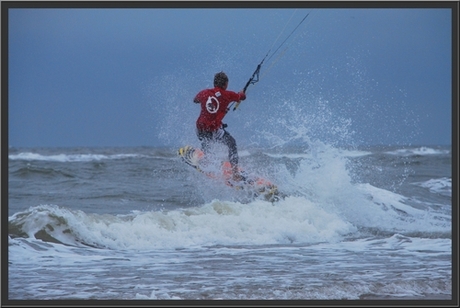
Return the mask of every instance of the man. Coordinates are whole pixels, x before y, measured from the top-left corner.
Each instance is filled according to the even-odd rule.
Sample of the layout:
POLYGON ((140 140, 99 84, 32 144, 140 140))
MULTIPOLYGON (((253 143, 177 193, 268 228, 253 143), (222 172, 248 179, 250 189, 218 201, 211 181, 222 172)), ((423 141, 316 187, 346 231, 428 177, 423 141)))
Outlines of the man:
POLYGON ((201 106, 201 111, 196 123, 196 131, 198 138, 201 142, 203 152, 208 154, 212 142, 220 142, 228 147, 228 155, 232 170, 234 181, 240 181, 244 179, 240 174, 238 170, 238 157, 236 141, 225 129, 226 125, 221 122, 226 114, 232 102, 239 102, 246 99, 244 91, 236 92, 226 90, 228 86, 228 77, 224 72, 220 72, 214 75, 214 88, 200 91, 195 97, 193 101, 201 106))

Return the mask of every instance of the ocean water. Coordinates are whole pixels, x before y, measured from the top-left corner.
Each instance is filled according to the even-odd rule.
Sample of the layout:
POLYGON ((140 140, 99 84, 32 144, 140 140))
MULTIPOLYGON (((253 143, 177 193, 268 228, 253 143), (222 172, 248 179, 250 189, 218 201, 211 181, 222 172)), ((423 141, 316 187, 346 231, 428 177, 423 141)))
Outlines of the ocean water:
POLYGON ((9 148, 8 165, 8 300, 111 300, 140 302, 158 300, 298 300, 306 301, 353 300, 432 300, 449 301, 453 299, 452 184, 451 147, 405 146, 344 149, 322 144, 307 148, 293 147, 240 149, 240 165, 249 172, 256 173, 275 183, 287 197, 275 203, 254 199, 219 182, 208 178, 180 161, 174 148, 9 148))

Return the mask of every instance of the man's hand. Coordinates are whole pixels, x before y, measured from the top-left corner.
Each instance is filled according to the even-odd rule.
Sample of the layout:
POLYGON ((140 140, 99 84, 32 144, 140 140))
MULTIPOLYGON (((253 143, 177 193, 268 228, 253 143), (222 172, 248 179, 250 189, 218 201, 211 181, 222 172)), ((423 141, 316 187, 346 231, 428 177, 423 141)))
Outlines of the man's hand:
POLYGON ((246 99, 246 95, 245 92, 241 91, 238 93, 240 96, 240 100, 245 100, 246 99))

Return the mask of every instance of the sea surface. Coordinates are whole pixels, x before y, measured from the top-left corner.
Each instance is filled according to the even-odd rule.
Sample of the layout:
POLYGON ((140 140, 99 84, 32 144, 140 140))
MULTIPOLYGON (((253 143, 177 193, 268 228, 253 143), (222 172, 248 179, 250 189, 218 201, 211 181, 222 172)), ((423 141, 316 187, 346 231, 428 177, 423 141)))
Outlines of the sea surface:
POLYGON ((198 172, 180 160, 174 148, 137 147, 133 148, 8 148, 8 198, 2 198, 2 207, 8 206, 8 276, 7 295, 9 301, 74 300, 107 300, 149 302, 157 300, 279 300, 322 301, 424 300, 450 301, 453 297, 452 184, 451 146, 403 146, 342 149, 324 144, 306 148, 297 147, 240 149, 240 164, 246 171, 263 177, 276 184, 286 197, 274 203, 250 197, 198 172))

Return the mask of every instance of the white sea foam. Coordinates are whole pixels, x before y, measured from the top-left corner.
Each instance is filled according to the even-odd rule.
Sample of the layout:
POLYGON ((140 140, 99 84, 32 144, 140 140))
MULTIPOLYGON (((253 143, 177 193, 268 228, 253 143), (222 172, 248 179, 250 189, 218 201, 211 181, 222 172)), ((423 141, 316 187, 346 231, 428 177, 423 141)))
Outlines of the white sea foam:
POLYGON ((210 245, 229 245, 297 243, 310 243, 339 241, 343 235, 355 231, 354 226, 340 218, 340 217, 321 208, 301 197, 290 197, 274 206, 264 201, 256 201, 250 204, 244 204, 215 200, 202 206, 188 209, 163 212, 141 212, 121 216, 88 214, 48 205, 32 208, 28 211, 28 215, 16 214, 9 220, 22 225, 23 231, 33 238, 38 231, 43 230, 56 239, 66 244, 77 245, 81 242, 91 245, 113 249, 141 249, 187 247, 210 245), (68 228, 72 232, 64 232, 68 228))
POLYGON ((111 155, 95 154, 65 154, 45 155, 36 153, 28 152, 24 152, 16 154, 10 154, 8 159, 15 160, 25 160, 30 161, 37 160, 41 161, 64 162, 81 162, 96 161, 112 159, 120 159, 136 157, 140 157, 143 155, 137 154, 115 154, 111 155))
POLYGON ((451 186, 452 184, 452 180, 451 178, 443 177, 444 178, 433 179, 423 182, 417 182, 412 184, 417 185, 422 187, 427 188, 432 192, 448 196, 452 196, 452 190, 451 186))
MULTIPOLYGON (((265 153, 267 156, 275 158, 283 158, 296 159, 300 159, 311 158, 312 154, 310 153, 291 153, 281 154, 265 153)), ((338 154, 344 157, 358 157, 370 155, 373 153, 368 151, 351 150, 347 150, 337 149, 337 154, 338 154)))
POLYGON ((450 152, 449 150, 433 149, 435 148, 425 147, 420 147, 416 148, 399 149, 392 151, 387 151, 386 153, 388 154, 405 156, 414 155, 432 155, 449 154, 450 152))

